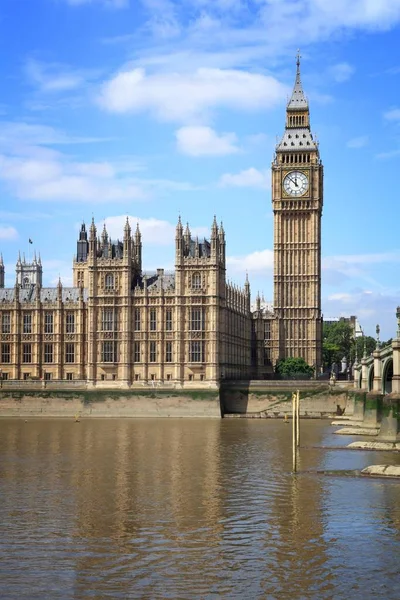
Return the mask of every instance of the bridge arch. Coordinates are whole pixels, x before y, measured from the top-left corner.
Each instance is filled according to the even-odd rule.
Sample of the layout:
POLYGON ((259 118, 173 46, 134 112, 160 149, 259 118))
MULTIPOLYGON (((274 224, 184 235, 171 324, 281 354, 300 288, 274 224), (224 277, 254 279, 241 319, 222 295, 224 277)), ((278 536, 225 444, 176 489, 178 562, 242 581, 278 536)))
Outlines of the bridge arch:
POLYGON ((372 364, 369 370, 368 375, 368 390, 369 392, 373 390, 374 371, 374 365, 372 364))
POLYGON ((383 394, 390 394, 392 391, 393 366, 393 360, 391 356, 385 360, 383 364, 382 375, 382 390, 383 394))

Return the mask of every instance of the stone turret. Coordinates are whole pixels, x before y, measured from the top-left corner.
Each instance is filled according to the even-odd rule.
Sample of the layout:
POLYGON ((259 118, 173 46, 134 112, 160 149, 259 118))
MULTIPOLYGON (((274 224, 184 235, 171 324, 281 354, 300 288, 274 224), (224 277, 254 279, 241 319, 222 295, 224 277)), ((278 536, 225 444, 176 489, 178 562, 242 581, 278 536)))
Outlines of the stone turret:
POLYGON ((131 243, 131 228, 130 226, 128 217, 127 216, 124 229, 123 244, 123 254, 124 260, 131 259, 132 244, 131 243))
POLYGON ((141 234, 139 226, 139 223, 137 223, 135 234, 134 243, 134 248, 135 260, 136 268, 139 274, 142 272, 142 241, 141 234))
POLYGON ((41 261, 36 259, 36 252, 34 252, 33 258, 31 262, 26 260, 24 253, 22 261, 20 253, 18 255, 18 259, 16 265, 16 283, 19 287, 24 288, 30 288, 31 286, 35 286, 42 287, 42 268, 41 261))
POLYGON ((77 244, 77 249, 76 262, 86 262, 88 254, 89 248, 88 240, 87 235, 85 223, 82 223, 77 244))
POLYGON ((176 228, 175 239, 175 263, 180 264, 183 258, 184 252, 183 228, 180 215, 179 214, 178 221, 176 228))
POLYGON ((0 288, 4 288, 5 282, 5 270, 4 266, 3 257, 1 253, 0 255, 0 288))
POLYGON ((92 260, 96 260, 97 256, 97 231, 96 227, 93 216, 92 218, 91 227, 90 226, 89 243, 89 250, 92 260))

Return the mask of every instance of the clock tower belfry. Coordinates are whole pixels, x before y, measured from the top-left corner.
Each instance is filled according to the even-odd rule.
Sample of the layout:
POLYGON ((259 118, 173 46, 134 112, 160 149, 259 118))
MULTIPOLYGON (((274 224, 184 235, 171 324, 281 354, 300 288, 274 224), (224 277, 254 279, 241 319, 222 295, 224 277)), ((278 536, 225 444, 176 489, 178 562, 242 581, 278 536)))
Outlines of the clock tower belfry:
POLYGON ((321 220, 323 201, 323 167, 320 159, 318 144, 310 130, 309 104, 302 87, 300 72, 300 55, 298 54, 295 84, 286 109, 286 125, 284 134, 277 146, 272 166, 272 201, 274 217, 274 312, 275 316, 272 355, 274 364, 279 358, 301 357, 319 373, 322 362, 321 270, 321 220))

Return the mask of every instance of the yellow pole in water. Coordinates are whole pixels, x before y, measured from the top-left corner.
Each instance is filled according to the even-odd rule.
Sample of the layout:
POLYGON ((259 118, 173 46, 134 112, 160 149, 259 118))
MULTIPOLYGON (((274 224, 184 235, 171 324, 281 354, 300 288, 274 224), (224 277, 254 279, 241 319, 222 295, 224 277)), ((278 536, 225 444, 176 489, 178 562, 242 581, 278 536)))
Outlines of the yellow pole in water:
POLYGON ((297 447, 301 446, 300 445, 300 394, 299 390, 297 390, 296 397, 296 437, 297 447))
POLYGON ((293 392, 292 397, 292 450, 293 468, 293 472, 296 473, 297 471, 297 445, 296 436, 297 432, 296 421, 296 394, 297 393, 293 392))

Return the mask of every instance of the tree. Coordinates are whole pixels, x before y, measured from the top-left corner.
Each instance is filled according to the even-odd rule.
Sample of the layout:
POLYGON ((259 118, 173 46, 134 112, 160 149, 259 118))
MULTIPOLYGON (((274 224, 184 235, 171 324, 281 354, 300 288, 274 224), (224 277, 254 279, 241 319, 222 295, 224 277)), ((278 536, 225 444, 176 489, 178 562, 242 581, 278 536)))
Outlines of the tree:
POLYGON ((294 378, 298 377, 302 379, 306 378, 310 378, 313 376, 314 372, 313 368, 309 365, 306 362, 303 358, 295 357, 288 357, 288 358, 279 360, 276 365, 275 372, 285 378, 294 378))
POLYGON ((339 345, 323 340, 323 365, 330 368, 332 364, 339 361, 344 356, 339 345))
POLYGON ((362 336, 355 338, 353 329, 348 321, 340 320, 336 323, 324 324, 323 333, 323 362, 325 368, 331 368, 333 363, 340 363, 345 356, 348 362, 354 362, 356 353, 359 361, 363 356, 365 350, 367 357, 376 349, 376 340, 370 336, 362 336))
POLYGON ((370 356, 372 352, 376 349, 376 341, 373 337, 369 336, 361 336, 356 339, 351 359, 354 360, 355 356, 355 349, 357 349, 357 355, 359 362, 363 356, 365 351, 367 356, 370 356))

